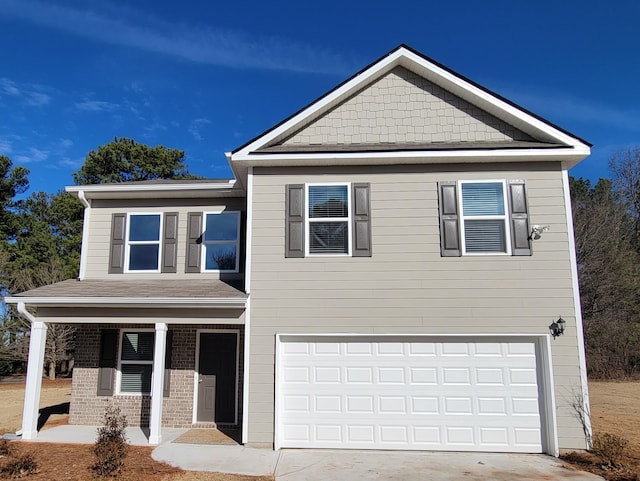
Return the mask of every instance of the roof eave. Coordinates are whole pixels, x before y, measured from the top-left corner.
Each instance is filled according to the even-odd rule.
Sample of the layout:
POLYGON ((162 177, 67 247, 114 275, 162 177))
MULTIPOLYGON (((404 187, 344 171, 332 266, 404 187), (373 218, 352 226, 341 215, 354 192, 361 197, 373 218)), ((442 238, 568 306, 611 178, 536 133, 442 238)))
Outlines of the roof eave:
POLYGON ((141 308, 152 308, 156 307, 169 308, 206 308, 229 309, 245 309, 247 305, 247 298, 151 298, 107 297, 25 297, 16 296, 3 298, 7 304, 14 304, 23 303, 28 306, 41 307, 105 307, 116 308, 120 307, 141 308))
POLYGON ((238 165, 271 167, 276 166, 350 165, 426 164, 465 163, 493 163, 547 161, 563 162, 568 168, 572 167, 590 154, 590 148, 585 145, 574 147, 563 147, 539 149, 484 149, 462 150, 430 150, 375 152, 362 152, 280 153, 262 153, 236 154, 235 161, 238 165))
POLYGON ((159 195, 165 197, 214 197, 219 196, 224 197, 244 195, 244 191, 237 183, 236 179, 231 179, 227 182, 198 183, 152 184, 105 184, 70 186, 65 186, 65 191, 77 197, 82 191, 87 199, 112 199, 135 198, 155 198, 159 195))

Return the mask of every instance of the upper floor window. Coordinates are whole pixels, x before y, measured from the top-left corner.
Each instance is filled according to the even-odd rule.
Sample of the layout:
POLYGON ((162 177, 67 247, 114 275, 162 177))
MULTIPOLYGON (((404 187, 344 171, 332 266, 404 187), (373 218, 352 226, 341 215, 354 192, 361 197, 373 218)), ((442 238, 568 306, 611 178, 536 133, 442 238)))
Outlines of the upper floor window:
POLYGON ((127 246, 127 271, 150 271, 155 272, 159 271, 160 255, 161 227, 161 214, 129 214, 128 219, 127 246))
POLYGON ((341 185, 307 185, 307 212, 308 254, 350 254, 350 204, 349 185, 343 184, 341 185))
POLYGON ((490 182, 470 182, 462 181, 460 185, 461 196, 460 196, 462 219, 461 225, 463 254, 492 253, 510 253, 510 246, 507 242, 509 230, 505 206, 506 202, 506 190, 504 181, 490 182))
POLYGON ((438 183, 438 198, 440 221, 441 256, 482 255, 531 255, 531 248, 527 200, 525 190, 525 182, 521 180, 481 180, 465 181, 442 181, 438 183))
POLYGON ((120 354, 119 358, 120 364, 120 373, 119 392, 130 394, 148 394, 151 390, 151 383, 153 367, 153 363, 154 343, 155 335, 153 331, 123 331, 122 333, 120 354))
POLYGON ((140 272, 145 273, 154 272, 173 273, 177 272, 177 250, 178 212, 163 212, 161 213, 112 213, 110 248, 108 272, 111 274, 132 273, 140 272))
POLYGON ((206 213, 204 227, 204 231, 202 235, 203 254, 204 260, 202 264, 205 271, 238 272, 239 268, 239 248, 240 226, 240 212, 222 212, 220 213, 206 213))
POLYGON ((290 184, 285 186, 285 257, 298 258, 310 255, 331 255, 359 257, 372 257, 371 237, 370 183, 328 183, 326 184, 290 184))

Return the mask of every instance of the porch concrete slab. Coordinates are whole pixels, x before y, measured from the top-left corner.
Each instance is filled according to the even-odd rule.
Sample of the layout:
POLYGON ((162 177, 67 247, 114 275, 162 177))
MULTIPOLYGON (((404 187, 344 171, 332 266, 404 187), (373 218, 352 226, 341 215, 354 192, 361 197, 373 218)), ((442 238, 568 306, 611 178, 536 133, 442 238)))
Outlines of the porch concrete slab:
MULTIPOLYGON (((35 442, 71 443, 76 444, 92 444, 96 442, 98 426, 63 425, 39 431, 35 442)), ((126 437, 129 444, 140 446, 148 446, 148 430, 138 427, 128 427, 126 430, 126 437)), ((167 443, 172 441, 188 430, 184 429, 178 429, 162 428, 162 442, 167 443)))
POLYGON ((205 471, 258 476, 274 475, 276 468, 281 452, 268 449, 262 449, 250 448, 238 445, 202 445, 171 443, 163 443, 152 452, 152 458, 185 470, 196 471, 205 471))
POLYGON ((422 481, 426 479, 436 481, 483 481, 490 480, 494 481, 533 480, 558 481, 603 481, 601 477, 581 471, 575 470, 558 459, 544 455, 498 454, 492 453, 452 453, 344 450, 282 450, 275 474, 277 481, 325 481, 329 479, 340 479, 352 481, 377 480, 422 481))

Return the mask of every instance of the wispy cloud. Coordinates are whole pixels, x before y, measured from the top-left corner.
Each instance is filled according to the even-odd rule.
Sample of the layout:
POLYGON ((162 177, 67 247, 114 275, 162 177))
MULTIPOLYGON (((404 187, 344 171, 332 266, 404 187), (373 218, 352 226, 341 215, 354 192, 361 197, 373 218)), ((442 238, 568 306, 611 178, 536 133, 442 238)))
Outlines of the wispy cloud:
POLYGON ((6 78, 0 78, 0 88, 5 95, 14 96, 20 96, 21 93, 16 84, 16 83, 6 78))
POLYGON ((199 118, 193 120, 189 126, 188 131, 194 139, 200 141, 204 139, 201 132, 203 128, 212 122, 208 119, 204 118, 199 118))
POLYGON ((40 162, 47 160, 49 157, 49 153, 48 151, 32 147, 14 157, 17 163, 24 164, 40 162))
POLYGON ((260 37, 237 30, 178 24, 156 18, 148 11, 141 12, 128 8, 119 7, 117 12, 106 3, 93 5, 102 9, 101 11, 52 4, 38 0, 0 0, 0 16, 35 23, 93 40, 140 49, 145 51, 168 55, 201 63, 237 68, 281 70, 342 75, 351 71, 360 63, 348 58, 342 53, 295 42, 290 39, 274 37, 260 37))
POLYGON ((11 154, 13 150, 13 146, 12 142, 6 139, 0 139, 0 155, 7 155, 11 154))
POLYGON ((105 101, 95 100, 84 100, 84 101, 76 103, 75 106, 79 110, 91 112, 111 112, 119 108, 119 104, 109 102, 105 101))
POLYGON ((40 92, 30 92, 26 94, 25 99, 26 103, 33 106, 40 106, 49 104, 51 101, 51 97, 47 94, 40 92))
POLYGON ((609 105, 588 99, 580 98, 568 93, 538 93, 531 90, 527 93, 515 92, 502 92, 509 98, 513 98, 520 104, 533 111, 541 114, 550 120, 559 119, 594 123, 634 132, 640 132, 640 111, 619 106, 609 105))
POLYGON ((11 97, 20 98, 28 105, 33 106, 40 106, 49 104, 51 101, 51 96, 48 94, 41 91, 44 87, 31 85, 20 86, 14 81, 7 78, 0 78, 0 95, 3 95, 11 97))

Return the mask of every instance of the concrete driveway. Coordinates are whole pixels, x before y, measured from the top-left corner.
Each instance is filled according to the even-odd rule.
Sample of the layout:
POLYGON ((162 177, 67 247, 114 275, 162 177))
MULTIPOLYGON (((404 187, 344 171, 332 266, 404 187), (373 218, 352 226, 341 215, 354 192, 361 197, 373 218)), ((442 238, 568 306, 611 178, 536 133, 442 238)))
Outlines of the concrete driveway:
POLYGON ((368 451, 282 450, 275 472, 277 481, 325 481, 330 478, 345 481, 375 480, 422 481, 460 481, 538 480, 553 481, 557 480, 592 481, 604 479, 592 474, 574 470, 558 459, 542 455, 491 454, 483 453, 455 453, 368 451))
MULTIPOLYGON (((596 481, 604 478, 581 471, 575 470, 558 459, 544 455, 527 455, 515 454, 388 451, 285 449, 278 451, 250 448, 239 445, 212 445, 186 444, 175 442, 176 438, 187 430, 173 429, 163 429, 163 443, 152 451, 153 458, 187 470, 218 472, 251 475, 274 475, 278 481, 325 481, 329 480, 346 481, 382 480, 415 481, 521 481, 538 480, 551 481, 596 481)), ((39 433, 38 442, 71 442, 91 444, 95 441, 96 428, 85 426, 59 426, 39 433)), ((127 438, 131 444, 148 445, 147 438, 141 428, 127 428, 127 438)))

